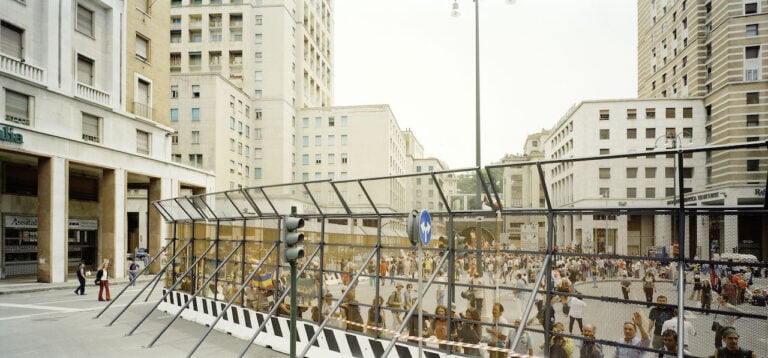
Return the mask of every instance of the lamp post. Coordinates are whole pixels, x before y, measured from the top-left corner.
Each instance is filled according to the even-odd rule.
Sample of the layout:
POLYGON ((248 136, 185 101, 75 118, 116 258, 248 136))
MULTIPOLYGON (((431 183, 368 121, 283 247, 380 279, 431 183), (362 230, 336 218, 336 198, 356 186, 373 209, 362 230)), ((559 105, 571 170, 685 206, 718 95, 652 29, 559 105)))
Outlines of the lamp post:
MULTIPOLYGON (((686 131, 682 131, 675 135, 671 135, 666 134, 657 138, 656 140, 655 147, 658 147, 658 143, 660 139, 665 138, 665 149, 673 148, 679 150, 683 149, 683 138, 685 137, 686 131), (668 141, 671 140, 671 143, 668 141)), ((677 156, 673 156, 673 168, 674 172, 673 177, 673 206, 679 205, 677 196, 678 188, 678 174, 680 177, 680 185, 683 185, 681 173, 678 173, 678 168, 677 163, 679 158, 677 156)), ((672 230, 672 238, 675 238, 674 242, 680 243, 681 238, 678 234, 675 239, 676 232, 681 228, 673 227, 672 230)), ((681 192, 680 201, 684 201, 684 196, 681 192)), ((692 144, 692 138, 689 138, 688 144, 692 144)), ((681 251, 678 255, 682 255, 681 251)))
MULTIPOLYGON (((475 137, 476 165, 479 169, 481 166, 481 128, 480 105, 480 65, 479 20, 479 0, 473 0, 475 13, 475 100, 475 137)), ((478 206, 478 209, 482 209, 481 195, 482 191, 481 178, 477 178, 476 197, 476 202, 478 206)), ((451 13, 454 18, 460 16, 458 0, 454 0, 451 13)), ((506 3, 510 5, 514 4, 516 0, 506 0, 506 3)))

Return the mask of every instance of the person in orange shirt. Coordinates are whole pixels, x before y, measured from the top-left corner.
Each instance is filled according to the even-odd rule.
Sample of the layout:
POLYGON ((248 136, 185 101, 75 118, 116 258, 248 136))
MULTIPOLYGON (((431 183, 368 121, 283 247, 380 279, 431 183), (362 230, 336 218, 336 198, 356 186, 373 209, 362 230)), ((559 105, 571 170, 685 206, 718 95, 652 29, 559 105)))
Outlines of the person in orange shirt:
POLYGON ((469 270, 469 275, 470 277, 474 277, 476 272, 476 264, 471 262, 469 270))
POLYGON ((380 279, 382 286, 385 284, 385 281, 384 277, 386 277, 387 271, 387 263, 383 261, 382 261, 380 265, 380 279))

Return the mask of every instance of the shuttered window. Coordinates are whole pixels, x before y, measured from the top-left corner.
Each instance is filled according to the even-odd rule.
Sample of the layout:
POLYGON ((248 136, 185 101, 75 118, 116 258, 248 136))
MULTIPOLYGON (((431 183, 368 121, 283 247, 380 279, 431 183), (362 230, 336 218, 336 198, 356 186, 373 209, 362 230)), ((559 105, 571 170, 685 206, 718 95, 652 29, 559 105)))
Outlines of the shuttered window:
POLYGON ((77 81, 86 85, 93 86, 93 60, 90 59, 82 55, 78 55, 77 70, 77 81))
POLYGON ((149 83, 145 81, 141 80, 138 81, 138 85, 137 102, 138 102, 142 104, 149 105, 149 83))
POLYGON ((93 25, 93 11, 86 8, 81 5, 77 5, 77 18, 76 29, 81 32, 85 34, 90 36, 94 36, 93 25))
POLYGON ((23 30, 5 22, 2 21, 0 33, 0 52, 8 56, 18 58, 22 58, 22 38, 23 30))
POLYGON ((137 137, 137 152, 140 154, 149 155, 150 151, 149 140, 149 133, 139 130, 136 131, 137 137))
POLYGON ((141 35, 137 34, 136 37, 136 56, 140 59, 144 61, 149 61, 149 40, 141 35))
POLYGON ((29 109, 30 97, 26 95, 12 91, 6 89, 5 94, 5 102, 6 114, 5 119, 12 122, 22 124, 29 125, 30 123, 29 109))
POLYGON ((82 115, 82 136, 84 141, 100 142, 99 129, 99 117, 90 114, 84 113, 82 115))

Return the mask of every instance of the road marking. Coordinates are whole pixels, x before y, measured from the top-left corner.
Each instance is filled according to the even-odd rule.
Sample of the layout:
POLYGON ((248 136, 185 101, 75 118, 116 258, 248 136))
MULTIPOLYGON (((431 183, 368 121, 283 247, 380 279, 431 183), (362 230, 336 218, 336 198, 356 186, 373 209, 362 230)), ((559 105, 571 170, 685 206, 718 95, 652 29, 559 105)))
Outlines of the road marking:
POLYGON ((75 312, 80 310, 78 309, 66 308, 51 306, 35 305, 23 304, 0 303, 0 307, 21 308, 33 309, 44 310, 56 311, 67 312, 75 312))

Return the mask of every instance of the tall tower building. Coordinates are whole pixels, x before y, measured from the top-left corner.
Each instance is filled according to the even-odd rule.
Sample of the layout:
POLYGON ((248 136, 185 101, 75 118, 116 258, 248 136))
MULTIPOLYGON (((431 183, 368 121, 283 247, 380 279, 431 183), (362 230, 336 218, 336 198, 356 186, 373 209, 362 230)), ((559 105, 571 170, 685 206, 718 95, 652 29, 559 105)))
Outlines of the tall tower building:
MULTIPOLYGON (((736 0, 718 1, 651 0, 638 2, 638 93, 640 98, 703 97, 706 114, 705 132, 707 145, 720 145, 765 140, 768 133, 768 78, 766 77, 768 40, 768 0, 736 0)), ((708 189, 740 186, 763 179, 758 167, 768 165, 768 158, 746 157, 743 153, 715 153, 708 165, 708 189)))
POLYGON ((306 1, 218 0, 172 0, 170 14, 171 124, 178 132, 174 138, 173 151, 175 160, 217 173, 217 189, 222 190, 299 180, 296 176, 295 149, 297 110, 302 108, 331 106, 333 101, 332 31, 333 3, 329 0, 306 1))

